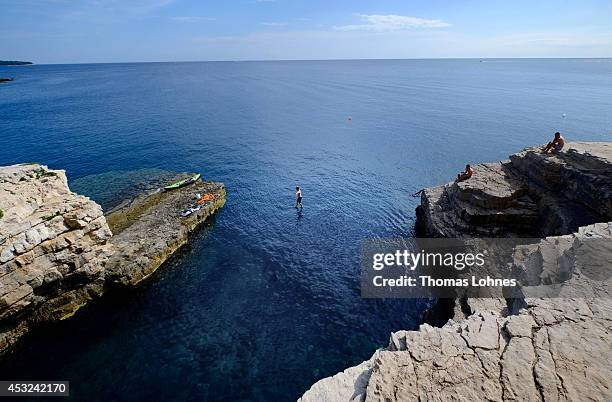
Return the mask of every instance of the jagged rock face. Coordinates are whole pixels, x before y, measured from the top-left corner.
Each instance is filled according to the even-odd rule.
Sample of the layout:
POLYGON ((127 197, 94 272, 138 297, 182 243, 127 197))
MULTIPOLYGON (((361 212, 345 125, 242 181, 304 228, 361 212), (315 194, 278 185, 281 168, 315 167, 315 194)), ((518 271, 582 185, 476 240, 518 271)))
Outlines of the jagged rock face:
POLYGON ((424 189, 420 206, 417 211, 418 223, 417 228, 421 235, 439 237, 461 237, 467 235, 496 237, 500 236, 533 237, 567 234, 576 231, 578 227, 612 219, 612 145, 608 143, 568 143, 564 151, 542 155, 539 148, 530 148, 511 156, 510 161, 476 165, 472 179, 458 183, 452 183, 439 187, 424 189))
POLYGON ((451 322, 442 328, 434 328, 425 324, 417 331, 404 331, 394 334, 389 350, 380 353, 374 364, 367 388, 365 401, 468 400, 519 401, 542 401, 609 400, 612 372, 608 363, 612 355, 609 345, 612 341, 609 321, 605 315, 593 313, 602 306, 598 300, 577 300, 557 299, 547 302, 535 298, 519 315, 501 317, 491 312, 476 313, 460 323, 451 322))
POLYGON ((535 189, 539 187, 555 193, 561 193, 567 198, 590 210, 602 221, 612 220, 612 143, 581 143, 577 142, 568 144, 566 151, 542 155, 538 149, 527 149, 510 157, 513 167, 527 178, 527 182, 535 189))
POLYGON ((422 202, 418 212, 420 231, 429 236, 438 237, 460 237, 465 234, 488 236, 494 237, 506 233, 524 233, 533 235, 539 217, 537 203, 528 195, 527 187, 522 179, 512 168, 509 163, 492 163, 476 165, 472 179, 462 182, 449 184, 444 186, 425 189, 422 194, 422 202))
POLYGON ((87 198, 73 193, 68 188, 65 173, 59 170, 51 170, 41 165, 17 165, 0 168, 0 207, 2 214, 0 221, 0 320, 4 321, 19 318, 37 310, 37 320, 58 319, 71 314, 88 298, 91 292, 100 292, 103 283, 104 272, 111 250, 107 242, 112 235, 99 205, 87 198))
MULTIPOLYGON (((470 300, 473 314, 459 321, 450 321, 440 329, 423 323, 417 331, 399 331, 391 334, 389 345, 385 350, 378 351, 370 360, 337 375, 319 381, 302 397, 302 401, 440 401, 453 400, 476 401, 572 401, 581 400, 610 401, 612 385, 612 368, 609 363, 612 358, 612 300, 610 275, 603 278, 584 273, 577 257, 583 245, 597 238, 612 247, 612 223, 601 223, 582 228, 574 235, 546 238, 518 254, 515 263, 517 269, 527 262, 540 264, 540 276, 531 280, 534 287, 557 281, 566 281, 555 298, 525 298, 521 309, 514 315, 505 316, 498 308, 490 309, 495 299, 470 300), (563 275, 549 270, 563 266, 558 259, 564 259, 576 263, 563 275), (569 298, 576 289, 593 297, 569 298)), ((612 269, 611 249, 598 247, 590 258, 607 262, 612 269)))

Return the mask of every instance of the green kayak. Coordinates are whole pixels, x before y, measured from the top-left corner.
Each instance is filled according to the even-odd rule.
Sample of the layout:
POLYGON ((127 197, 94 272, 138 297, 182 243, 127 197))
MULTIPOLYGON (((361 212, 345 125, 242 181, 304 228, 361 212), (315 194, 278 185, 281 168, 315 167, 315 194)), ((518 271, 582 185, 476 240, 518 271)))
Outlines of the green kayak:
POLYGON ((177 189, 196 182, 202 176, 199 173, 193 176, 193 177, 178 181, 164 187, 164 190, 172 190, 177 189))

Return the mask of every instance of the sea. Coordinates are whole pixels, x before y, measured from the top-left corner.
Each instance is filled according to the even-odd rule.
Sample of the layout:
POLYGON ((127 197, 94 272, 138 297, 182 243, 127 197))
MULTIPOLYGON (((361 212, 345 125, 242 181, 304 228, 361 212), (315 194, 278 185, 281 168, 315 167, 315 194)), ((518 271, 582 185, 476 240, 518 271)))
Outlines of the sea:
POLYGON ((569 141, 612 141, 612 59, 447 59, 415 60, 208 62, 0 66, 0 75, 16 79, 0 86, 0 166, 33 161, 66 171, 72 190, 89 196, 108 210, 154 179, 180 172, 200 172, 205 179, 225 182, 227 205, 149 280, 131 292, 112 294, 86 307, 70 320, 38 329, 0 363, 0 380, 70 380, 70 401, 293 401, 315 382, 369 358, 376 349, 387 346, 391 331, 417 328, 431 300, 364 299, 360 295, 360 246, 365 239, 414 236, 415 209, 420 199, 411 196, 424 187, 449 183, 466 164, 502 160, 525 147, 548 142, 557 130, 569 141), (302 186, 303 210, 293 209, 295 186, 302 186))

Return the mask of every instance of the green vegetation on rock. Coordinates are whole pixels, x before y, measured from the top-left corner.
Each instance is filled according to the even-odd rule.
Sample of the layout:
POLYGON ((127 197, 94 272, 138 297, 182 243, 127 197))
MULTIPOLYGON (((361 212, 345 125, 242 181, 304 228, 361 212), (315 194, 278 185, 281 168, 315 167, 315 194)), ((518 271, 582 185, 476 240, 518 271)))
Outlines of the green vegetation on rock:
POLYGON ((36 175, 36 179, 38 179, 46 177, 55 177, 58 175, 55 172, 46 170, 44 168, 40 168, 34 171, 34 172, 36 175))

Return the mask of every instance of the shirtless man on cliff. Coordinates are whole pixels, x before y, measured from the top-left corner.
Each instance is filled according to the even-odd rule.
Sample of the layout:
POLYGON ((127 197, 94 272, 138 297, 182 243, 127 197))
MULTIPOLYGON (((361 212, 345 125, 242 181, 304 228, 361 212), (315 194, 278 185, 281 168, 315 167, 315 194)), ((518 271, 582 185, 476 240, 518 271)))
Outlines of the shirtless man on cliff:
POLYGON ((551 150, 557 151, 561 151, 565 143, 564 139, 559 132, 555 132, 554 139, 545 146, 542 150, 543 153, 547 153, 551 150))
POLYGON ((467 164, 464 171, 458 174, 457 177, 456 182, 459 182, 467 180, 472 177, 473 173, 473 169, 472 169, 470 164, 467 164))

